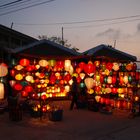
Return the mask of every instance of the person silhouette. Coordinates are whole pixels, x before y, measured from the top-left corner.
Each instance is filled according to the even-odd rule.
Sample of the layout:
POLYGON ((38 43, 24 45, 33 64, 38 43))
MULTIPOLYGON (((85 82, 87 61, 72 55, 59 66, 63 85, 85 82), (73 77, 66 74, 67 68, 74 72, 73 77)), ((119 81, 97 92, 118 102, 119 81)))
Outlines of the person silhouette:
POLYGON ((71 92, 72 98, 70 106, 70 110, 72 110, 74 106, 75 103, 76 106, 78 110, 78 85, 76 77, 75 76, 72 78, 73 82, 71 86, 71 92))

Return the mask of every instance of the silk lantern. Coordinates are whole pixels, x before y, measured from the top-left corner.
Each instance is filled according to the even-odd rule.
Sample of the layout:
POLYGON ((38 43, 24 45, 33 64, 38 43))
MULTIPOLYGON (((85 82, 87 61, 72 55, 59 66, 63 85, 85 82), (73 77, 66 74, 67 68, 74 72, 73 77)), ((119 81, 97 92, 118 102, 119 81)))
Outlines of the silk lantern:
POLYGON ((47 60, 43 59, 42 58, 39 62, 39 64, 41 67, 45 67, 49 64, 47 60))
POLYGON ((71 60, 65 60, 64 63, 64 67, 66 71, 69 71, 71 64, 71 60))
POLYGON ((84 80, 84 81, 87 88, 89 91, 92 87, 93 89, 94 83, 94 79, 89 77, 84 80))
POLYGON ((1 62, 0 67, 0 77, 3 77, 7 75, 8 74, 8 70, 7 66, 4 66, 1 62))
POLYGON ((0 83, 0 99, 4 99, 4 84, 2 83, 0 83))
POLYGON ((30 61, 28 59, 24 58, 19 61, 20 65, 24 66, 28 66, 30 63, 30 61))

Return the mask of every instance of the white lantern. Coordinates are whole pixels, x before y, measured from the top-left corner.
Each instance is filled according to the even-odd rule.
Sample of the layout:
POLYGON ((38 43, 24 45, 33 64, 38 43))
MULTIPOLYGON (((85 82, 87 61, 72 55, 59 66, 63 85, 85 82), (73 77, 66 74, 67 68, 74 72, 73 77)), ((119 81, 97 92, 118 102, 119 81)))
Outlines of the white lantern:
POLYGON ((83 79, 84 79, 85 75, 85 73, 80 73, 80 78, 83 79))
POLYGON ((64 63, 64 67, 66 71, 69 71, 71 64, 71 60, 65 60, 64 63))
POLYGON ((45 67, 49 64, 47 60, 42 59, 42 60, 39 61, 39 65, 43 67, 45 67))
POLYGON ((0 83, 0 99, 4 99, 4 84, 2 83, 0 83))
POLYGON ((34 81, 33 76, 29 75, 25 77, 26 81, 31 82, 33 79, 34 81))
POLYGON ((128 76, 124 76, 123 80, 126 85, 128 82, 128 76))
POLYGON ((93 89, 94 83, 94 79, 89 77, 88 79, 87 77, 84 81, 87 88, 89 91, 92 87, 93 89))

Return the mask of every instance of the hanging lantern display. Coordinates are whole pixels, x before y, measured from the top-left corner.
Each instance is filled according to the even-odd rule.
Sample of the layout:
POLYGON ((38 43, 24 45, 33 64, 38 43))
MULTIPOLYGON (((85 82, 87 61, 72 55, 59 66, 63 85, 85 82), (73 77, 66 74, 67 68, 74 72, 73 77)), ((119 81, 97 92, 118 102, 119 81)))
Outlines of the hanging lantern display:
POLYGON ((22 90, 23 86, 19 83, 17 83, 13 86, 14 88, 14 89, 18 91, 22 90))
POLYGON ((40 61, 39 59, 39 64, 41 67, 45 67, 49 64, 47 60, 43 59, 41 59, 40 61))
POLYGON ((23 69, 24 67, 21 65, 17 65, 16 64, 15 69, 19 71, 23 69))
POLYGON ((19 62, 21 66, 27 66, 31 63, 30 62, 28 59, 24 58, 19 61, 19 62))
POLYGON ((0 82, 0 99, 4 99, 4 84, 0 82))
POLYGON ((8 74, 8 70, 7 66, 3 65, 3 63, 1 63, 0 66, 0 77, 3 77, 7 75, 8 74))
POLYGON ((49 66, 54 67, 56 64, 56 60, 52 59, 48 61, 49 65, 49 66))
POLYGON ((100 66, 100 61, 96 60, 97 61, 94 61, 95 66, 98 67, 100 66))
POLYGON ((113 64, 114 63, 108 62, 106 65, 106 69, 111 70, 112 70, 113 64))
POLYGON ((94 82, 93 78, 86 78, 84 81, 87 88, 89 91, 92 87, 93 89, 94 83, 94 82))
POLYGON ((126 66, 126 69, 127 71, 131 71, 133 68, 133 64, 132 63, 128 63, 126 66))
POLYGON ((124 76, 124 80, 123 78, 125 84, 129 83, 128 82, 128 76, 124 76))
POLYGON ((33 76, 29 75, 28 75, 25 77, 26 81, 31 82, 33 80, 33 76))
POLYGON ((17 82, 14 80, 10 80, 9 83, 12 88, 15 84, 17 82))
POLYGON ((79 67, 77 69, 76 67, 76 71, 79 75, 82 70, 80 67, 79 67))
POLYGON ((112 84, 112 77, 110 76, 108 76, 107 81, 108 84, 112 84))

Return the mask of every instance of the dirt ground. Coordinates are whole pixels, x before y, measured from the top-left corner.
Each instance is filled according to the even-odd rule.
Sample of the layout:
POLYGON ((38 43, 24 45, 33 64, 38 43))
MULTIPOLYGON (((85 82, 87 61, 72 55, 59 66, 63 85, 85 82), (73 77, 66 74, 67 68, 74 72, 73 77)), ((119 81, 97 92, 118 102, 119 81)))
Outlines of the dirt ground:
POLYGON ((41 118, 34 118, 29 115, 30 114, 24 113, 23 112, 22 119, 22 120, 17 122, 9 120, 9 113, 7 112, 2 113, 4 114, 0 114, 0 139, 3 140, 130 140, 134 139, 135 140, 139 140, 140 138, 140 117, 136 117, 132 119, 131 120, 128 116, 129 112, 124 110, 119 110, 115 109, 113 110, 113 114, 105 114, 98 112, 94 112, 87 109, 74 109, 71 111, 69 110, 70 102, 68 101, 56 101, 58 102, 54 102, 54 104, 59 105, 64 108, 63 109, 63 117, 61 121, 53 122, 55 121, 50 121, 48 117, 48 114, 46 114, 41 118))

